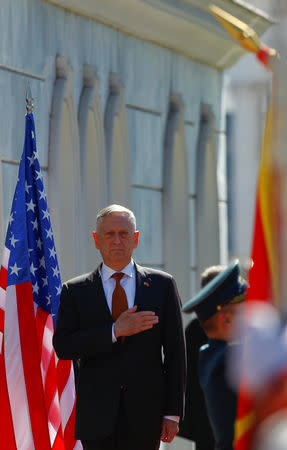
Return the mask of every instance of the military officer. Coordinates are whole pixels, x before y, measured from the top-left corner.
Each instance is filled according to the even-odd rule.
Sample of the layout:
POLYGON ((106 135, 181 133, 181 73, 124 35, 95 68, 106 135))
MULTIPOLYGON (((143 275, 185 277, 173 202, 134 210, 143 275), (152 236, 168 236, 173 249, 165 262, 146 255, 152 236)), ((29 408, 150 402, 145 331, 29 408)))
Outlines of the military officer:
POLYGON ((235 391, 230 387, 226 377, 226 355, 229 346, 234 344, 232 340, 232 333, 234 329, 234 320, 242 306, 245 295, 247 284, 240 275, 240 268, 239 261, 235 260, 228 267, 220 266, 213 266, 206 269, 201 275, 201 283, 204 287, 197 295, 184 305, 183 311, 187 313, 195 312, 199 320, 201 326, 208 338, 208 343, 199 349, 198 372, 200 384, 204 394, 207 411, 214 435, 216 450, 233 450, 234 430, 234 424, 236 416, 237 396, 235 391))

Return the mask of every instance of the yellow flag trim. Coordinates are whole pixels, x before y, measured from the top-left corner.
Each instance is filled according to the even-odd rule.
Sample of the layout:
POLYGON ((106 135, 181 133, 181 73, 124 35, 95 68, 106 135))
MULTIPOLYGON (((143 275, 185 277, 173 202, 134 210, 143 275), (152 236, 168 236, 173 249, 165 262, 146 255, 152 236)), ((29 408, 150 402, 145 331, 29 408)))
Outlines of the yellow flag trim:
POLYGON ((273 139, 273 107, 271 102, 268 112, 265 129, 264 138, 259 171, 258 189, 260 210, 268 258, 274 299, 278 298, 279 292, 279 283, 278 276, 279 272, 278 263, 278 255, 276 255, 276 233, 275 212, 276 205, 274 202, 275 197, 272 192, 274 188, 274 162, 272 156, 272 148, 274 144, 273 139))
POLYGON ((237 418, 235 422, 235 433, 234 442, 236 442, 241 439, 242 436, 250 430, 251 430, 254 424, 255 420, 255 416, 254 411, 250 412, 250 413, 239 419, 237 418))

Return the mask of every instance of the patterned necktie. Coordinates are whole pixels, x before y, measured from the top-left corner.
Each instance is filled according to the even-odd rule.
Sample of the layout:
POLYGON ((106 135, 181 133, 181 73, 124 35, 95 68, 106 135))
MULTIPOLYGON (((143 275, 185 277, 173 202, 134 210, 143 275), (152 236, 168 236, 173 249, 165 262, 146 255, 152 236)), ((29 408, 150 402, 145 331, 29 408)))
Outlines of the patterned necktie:
POLYGON ((112 316, 115 322, 121 313, 128 309, 128 304, 126 295, 125 291, 121 285, 120 282, 121 278, 125 275, 123 274, 125 273, 117 272, 112 275, 112 277, 116 280, 116 284, 112 297, 112 316))

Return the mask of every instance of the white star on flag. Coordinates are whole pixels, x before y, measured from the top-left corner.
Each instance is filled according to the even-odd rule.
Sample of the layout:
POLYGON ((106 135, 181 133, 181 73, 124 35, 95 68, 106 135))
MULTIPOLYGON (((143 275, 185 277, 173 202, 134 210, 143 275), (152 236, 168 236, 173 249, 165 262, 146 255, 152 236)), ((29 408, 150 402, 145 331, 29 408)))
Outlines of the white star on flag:
POLYGON ((30 266, 30 270, 34 277, 35 277, 35 271, 39 269, 38 268, 34 266, 33 261, 30 266))
POLYGON ((46 195, 44 189, 43 191, 39 191, 40 196, 40 200, 43 200, 41 199, 46 200, 46 195))
POLYGON ((11 212, 10 216, 9 217, 9 223, 8 221, 9 225, 11 225, 11 224, 14 220, 13 216, 14 212, 11 212))
POLYGON ((43 176, 41 172, 42 171, 37 171, 36 169, 35 173, 37 174, 36 180, 41 180, 42 181, 43 180, 43 176))
POLYGON ((38 231, 38 222, 37 218, 33 221, 31 221, 31 223, 33 226, 33 230, 37 229, 38 231))
POLYGON ((39 154, 37 153, 39 152, 35 151, 33 153, 34 160, 37 159, 38 159, 39 154))
POLYGON ((43 256, 40 260, 40 267, 44 267, 45 268, 46 267, 45 260, 45 256, 43 256))
POLYGON ((11 271, 10 273, 11 275, 14 274, 17 276, 18 276, 18 272, 23 268, 17 266, 17 265, 16 261, 13 266, 10 266, 11 271))
POLYGON ((15 239, 14 235, 13 233, 10 239, 11 245, 12 246, 15 248, 15 243, 19 241, 19 239, 15 239))
POLYGON ((53 273, 53 277, 54 276, 58 278, 59 278, 60 273, 57 265, 54 269, 52 266, 53 273))
POLYGON ((29 203, 26 203, 26 204, 28 208, 27 207, 27 212, 30 210, 34 212, 36 205, 37 204, 33 203, 32 197, 29 203))
POLYGON ((53 237, 52 228, 48 229, 47 231, 47 229, 45 230, 47 234, 46 238, 48 239, 48 238, 52 239, 53 237))
POLYGON ((27 156, 28 161, 29 159, 30 165, 31 167, 33 163, 34 165, 34 157, 33 156, 31 157, 27 156))
POLYGON ((60 284, 57 288, 55 285, 57 291, 57 295, 60 295, 62 290, 62 288, 60 284))
POLYGON ((51 249, 49 249, 50 253, 50 258, 55 258, 56 252, 56 251, 54 247, 51 249))
POLYGON ((32 186, 30 184, 29 186, 26 180, 25 182, 25 190, 27 193, 28 194, 29 194, 29 190, 32 186))
POLYGON ((49 215, 49 211, 47 210, 42 210, 43 214, 43 219, 45 219, 49 220, 50 219, 49 215))
POLYGON ((33 293, 39 294, 38 293, 39 291, 39 287, 37 282, 33 285, 32 283, 32 287, 33 293))

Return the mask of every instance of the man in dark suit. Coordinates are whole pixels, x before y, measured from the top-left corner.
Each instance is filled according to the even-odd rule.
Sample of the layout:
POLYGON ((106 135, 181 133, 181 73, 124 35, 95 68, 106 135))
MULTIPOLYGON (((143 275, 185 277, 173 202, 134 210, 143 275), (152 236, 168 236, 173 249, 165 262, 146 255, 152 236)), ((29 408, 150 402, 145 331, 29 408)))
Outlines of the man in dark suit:
POLYGON ((78 360, 76 417, 75 432, 76 438, 81 440, 85 450, 158 450, 160 439, 170 443, 178 431, 178 422, 183 413, 183 401, 185 385, 185 348, 179 298, 175 282, 171 276, 161 271, 142 267, 133 262, 132 254, 138 243, 139 236, 133 212, 119 205, 112 205, 99 212, 94 236, 96 247, 102 255, 103 263, 93 272, 64 283, 53 342, 58 358, 78 360))

